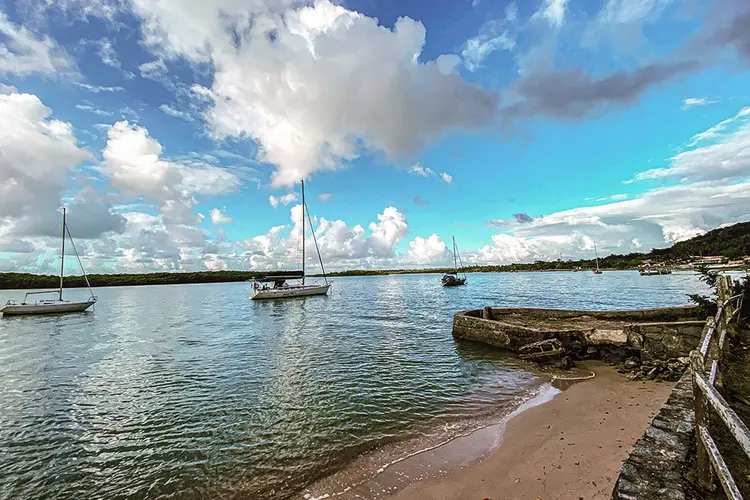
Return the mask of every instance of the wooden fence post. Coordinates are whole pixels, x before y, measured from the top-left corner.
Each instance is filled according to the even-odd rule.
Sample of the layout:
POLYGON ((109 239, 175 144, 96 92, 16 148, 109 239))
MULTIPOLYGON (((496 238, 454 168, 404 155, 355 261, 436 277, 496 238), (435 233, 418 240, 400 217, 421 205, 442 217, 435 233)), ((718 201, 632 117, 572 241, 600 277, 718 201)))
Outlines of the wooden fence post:
POLYGON ((714 477, 713 470, 708 453, 703 442, 700 437, 700 429, 708 427, 708 406, 707 397, 700 388, 696 381, 696 377, 700 374, 705 373, 705 370, 703 357, 699 350, 693 350, 690 354, 690 363, 692 372, 694 400, 695 424, 696 454, 696 460, 697 476, 699 484, 704 488, 713 491, 714 483, 714 477))

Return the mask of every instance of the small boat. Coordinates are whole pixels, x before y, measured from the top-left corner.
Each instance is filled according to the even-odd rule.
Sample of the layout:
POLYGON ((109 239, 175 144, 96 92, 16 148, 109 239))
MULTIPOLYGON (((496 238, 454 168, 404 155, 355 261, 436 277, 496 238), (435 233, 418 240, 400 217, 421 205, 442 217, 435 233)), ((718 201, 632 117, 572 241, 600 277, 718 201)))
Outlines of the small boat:
POLYGON ((452 236, 453 244, 454 266, 454 272, 445 273, 441 279, 442 285, 447 287, 452 286, 458 286, 465 285, 467 280, 465 272, 463 272, 463 266, 461 262, 461 268, 464 276, 460 278, 459 273, 458 261, 460 263, 460 257, 457 245, 455 241, 455 237, 452 236))
POLYGON ((598 253, 596 245, 596 243, 594 243, 595 250, 596 266, 596 267, 592 272, 597 275, 602 274, 602 272, 599 267, 598 257, 598 253))
POLYGON ((672 270, 668 268, 653 268, 648 267, 644 268, 640 268, 639 272, 641 276, 648 276, 663 275, 672 274, 672 270))
POLYGON ((63 207, 62 242, 62 259, 60 273, 60 284, 58 290, 31 292, 25 294, 23 301, 9 300, 0 310, 3 316, 24 315, 57 314, 79 312, 84 312, 97 302, 97 297, 94 295, 69 230, 66 220, 66 209, 63 207), (91 295, 87 301, 79 302, 74 302, 63 300, 63 290, 66 234, 70 241, 91 295), (58 299, 48 299, 29 302, 29 295, 51 294, 52 293, 58 294, 58 299))
POLYGON ((324 280, 324 284, 306 284, 305 269, 305 250, 306 242, 305 219, 307 218, 312 229, 312 221, 305 200, 304 180, 302 180, 301 187, 302 199, 302 272, 280 273, 253 280, 253 290, 250 297, 252 300, 273 299, 280 299, 321 295, 326 295, 331 287, 331 283, 327 279, 314 230, 312 234, 324 280), (295 280, 299 280, 298 284, 288 284, 286 280, 295 280))

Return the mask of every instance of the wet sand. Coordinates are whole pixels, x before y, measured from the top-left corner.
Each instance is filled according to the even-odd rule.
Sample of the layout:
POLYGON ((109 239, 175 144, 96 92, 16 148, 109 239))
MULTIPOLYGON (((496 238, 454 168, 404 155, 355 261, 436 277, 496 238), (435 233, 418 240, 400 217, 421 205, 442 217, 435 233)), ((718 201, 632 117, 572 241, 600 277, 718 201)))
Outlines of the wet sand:
POLYGON ((550 401, 517 414, 508 422, 499 447, 485 459, 439 479, 428 479, 412 484, 389 498, 396 500, 485 500, 535 499, 548 500, 609 499, 622 464, 655 415, 668 397, 674 383, 641 382, 631 381, 611 367, 598 364, 585 366, 597 374, 593 378, 573 384, 550 401))

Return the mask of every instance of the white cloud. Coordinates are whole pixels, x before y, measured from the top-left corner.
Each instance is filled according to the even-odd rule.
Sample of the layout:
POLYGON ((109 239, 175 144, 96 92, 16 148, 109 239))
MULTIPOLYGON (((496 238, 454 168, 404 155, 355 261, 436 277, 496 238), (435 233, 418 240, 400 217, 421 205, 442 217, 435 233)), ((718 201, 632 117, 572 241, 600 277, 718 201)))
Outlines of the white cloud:
POLYGON ((426 178, 439 176, 444 183, 451 184, 454 178, 449 174, 445 172, 438 173, 428 167, 424 167, 421 163, 416 163, 407 170, 410 174, 426 178))
POLYGON ((702 98, 687 98, 683 100, 683 104, 681 108, 683 110, 687 110, 691 108, 699 106, 703 106, 715 103, 718 101, 706 98, 700 97, 702 98))
POLYGON ((296 193, 292 192, 278 197, 271 195, 269 198, 269 202, 273 208, 278 208, 279 204, 288 205, 293 202, 297 201, 298 197, 296 193))
POLYGON ((91 155, 77 145, 72 126, 68 123, 51 118, 52 111, 43 104, 36 95, 12 93, 0 95, 0 116, 5 117, 0 122, 0 221, 4 217, 17 217, 33 214, 43 217, 49 217, 50 213, 57 209, 68 178, 74 168, 84 161, 91 159, 91 155))
MULTIPOLYGON (((396 254, 396 246, 408 232, 408 226, 405 216, 394 207, 387 207, 377 218, 377 222, 370 223, 367 231, 359 224, 352 226, 341 220, 330 221, 324 218, 319 218, 315 232, 322 257, 327 269, 337 269, 354 267, 369 268, 381 268, 390 265, 401 265, 407 262, 405 256, 396 254)), ((296 205, 290 209, 291 226, 278 226, 271 228, 267 234, 254 237, 240 242, 240 246, 244 251, 244 257, 253 269, 286 268, 298 266, 301 255, 301 205, 296 205)), ((318 265, 313 241, 308 237, 307 242, 308 266, 313 267, 318 265)))
POLYGON ((558 29, 563 25, 569 0, 544 0, 544 2, 537 14, 545 19, 549 24, 551 26, 558 29))
POLYGON ((447 247, 437 234, 433 234, 426 239, 418 236, 409 243, 408 255, 411 262, 415 264, 440 266, 452 263, 453 259, 452 253, 447 247))
POLYGON ((190 122, 196 121, 195 120, 192 115, 188 112, 178 110, 167 104, 163 104, 158 107, 161 111, 170 116, 181 119, 190 122))
POLYGON ((332 197, 333 196, 332 193, 322 193, 318 195, 318 197, 320 201, 325 202, 329 201, 332 197))
POLYGON ((724 121, 702 133, 692 137, 688 147, 694 147, 681 152, 670 158, 670 167, 651 169, 636 175, 635 180, 674 178, 683 181, 709 181, 742 179, 750 175, 750 107, 740 110, 736 116, 724 121))
POLYGON ((478 34, 465 42, 461 53, 466 67, 469 71, 474 71, 480 68, 484 60, 491 54, 499 49, 508 50, 512 50, 515 46, 515 40, 503 26, 503 24, 494 20, 485 23, 481 28, 478 34))
POLYGON ((90 92, 98 94, 99 93, 107 93, 122 92, 126 89, 120 86, 99 86, 93 85, 83 82, 73 82, 73 84, 90 92))
POLYGON ((249 136, 260 144, 259 158, 278 167, 271 180, 275 186, 289 185, 317 171, 341 168, 364 151, 382 152, 394 162, 407 159, 433 140, 458 129, 476 129, 491 126, 497 110, 497 94, 465 82, 455 74, 442 74, 435 61, 419 62, 425 39, 425 26, 409 18, 399 18, 392 30, 378 25, 377 20, 322 0, 311 6, 287 10, 288 4, 224 0, 216 2, 192 2, 190 6, 140 0, 132 5, 144 23, 142 29, 147 45, 164 58, 185 57, 199 65, 210 61, 215 71, 211 89, 195 87, 196 94, 208 99, 207 120, 216 138, 249 136), (224 29, 227 23, 234 23, 236 39, 224 29), (378 56, 373 58, 359 57, 363 50, 378 56))
POLYGON ((24 26, 19 26, 12 23, 4 12, 0 11, 0 54, 0 75, 6 75, 25 76, 33 74, 41 74, 51 76, 67 73, 75 74, 75 64, 65 51, 47 36, 41 37, 33 33, 24 26))
POLYGON ((98 108, 89 102, 85 104, 78 104, 75 106, 77 109, 93 113, 94 114, 107 117, 112 116, 112 113, 98 108))
POLYGON ((159 59, 141 64, 138 68, 140 73, 143 78, 158 80, 162 77, 167 74, 167 69, 166 65, 163 60, 159 59))
POLYGON ((420 163, 416 163, 409 168, 409 173, 423 177, 427 177, 435 175, 435 172, 429 168, 423 167, 420 163))
POLYGON ((233 219, 224 212, 217 208, 213 208, 210 212, 210 218, 213 224, 215 225, 232 223, 233 219))

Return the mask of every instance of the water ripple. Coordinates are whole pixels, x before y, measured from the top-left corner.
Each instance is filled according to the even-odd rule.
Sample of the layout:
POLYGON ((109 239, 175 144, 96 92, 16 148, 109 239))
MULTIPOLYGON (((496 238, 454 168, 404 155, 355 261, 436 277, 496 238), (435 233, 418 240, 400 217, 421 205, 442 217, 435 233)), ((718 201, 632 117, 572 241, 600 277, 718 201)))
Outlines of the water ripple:
MULTIPOLYGON (((93 314, 36 318, 4 318, 0 323, 0 498, 247 498, 280 499, 292 497, 308 485, 362 457, 379 457, 391 448, 408 454, 408 443, 440 440, 465 431, 471 424, 493 419, 541 382, 520 363, 495 350, 478 345, 454 342, 449 334, 454 311, 491 305, 608 309, 684 304, 686 294, 702 289, 695 276, 682 274, 644 279, 633 273, 607 273, 598 277, 585 273, 471 274, 468 287, 443 290, 436 275, 338 278, 329 297, 277 302, 250 303, 246 283, 99 289, 100 300, 93 314)), ((0 304, 14 294, 2 292, 0 304)), ((71 291, 71 299, 85 292, 71 291)))

